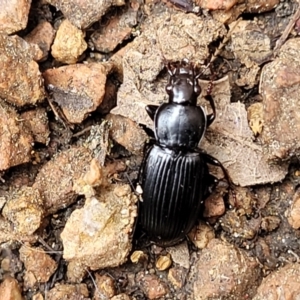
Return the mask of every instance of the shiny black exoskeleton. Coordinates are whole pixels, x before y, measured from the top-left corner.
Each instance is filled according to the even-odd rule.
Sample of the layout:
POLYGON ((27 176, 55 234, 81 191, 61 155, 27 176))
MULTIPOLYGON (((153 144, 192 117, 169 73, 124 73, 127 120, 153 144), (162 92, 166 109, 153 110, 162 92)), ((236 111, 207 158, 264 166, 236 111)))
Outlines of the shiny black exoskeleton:
POLYGON ((184 60, 179 64, 174 66, 168 65, 168 71, 170 75, 166 90, 169 95, 169 102, 158 106, 147 106, 146 110, 155 124, 155 142, 147 151, 140 172, 140 182, 143 191, 142 200, 140 204, 140 224, 153 240, 162 245, 169 245, 174 244, 182 240, 195 224, 198 217, 204 200, 209 195, 209 189, 216 180, 208 171, 207 163, 219 166, 226 172, 220 162, 198 148, 199 143, 205 133, 207 128, 215 120, 215 107, 213 99, 210 94, 211 90, 210 84, 206 98, 209 102, 213 112, 207 115, 202 107, 197 105, 197 97, 202 93, 198 81, 200 74, 193 65, 184 60))

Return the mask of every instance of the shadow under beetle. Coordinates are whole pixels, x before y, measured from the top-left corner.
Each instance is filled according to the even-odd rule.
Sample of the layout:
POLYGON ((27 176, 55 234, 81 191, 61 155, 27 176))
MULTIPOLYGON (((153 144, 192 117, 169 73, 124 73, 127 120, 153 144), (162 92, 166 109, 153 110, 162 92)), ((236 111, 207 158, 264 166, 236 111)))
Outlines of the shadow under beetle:
POLYGON ((197 105, 197 98, 201 92, 198 80, 201 74, 194 65, 185 60, 174 66, 168 64, 169 81, 166 87, 166 91, 169 95, 169 102, 159 106, 149 105, 146 109, 155 126, 155 140, 152 146, 147 150, 140 170, 139 181, 143 191, 142 200, 139 207, 139 221, 141 226, 154 241, 163 246, 175 244, 184 238, 194 226, 202 208, 203 202, 209 194, 210 189, 216 182, 216 178, 209 173, 208 164, 215 165, 221 167, 227 179, 229 180, 227 172, 218 160, 198 149, 198 144, 204 135, 208 126, 214 121, 216 114, 215 105, 211 95, 212 83, 208 87, 206 98, 212 109, 212 114, 206 114, 203 108, 197 105))

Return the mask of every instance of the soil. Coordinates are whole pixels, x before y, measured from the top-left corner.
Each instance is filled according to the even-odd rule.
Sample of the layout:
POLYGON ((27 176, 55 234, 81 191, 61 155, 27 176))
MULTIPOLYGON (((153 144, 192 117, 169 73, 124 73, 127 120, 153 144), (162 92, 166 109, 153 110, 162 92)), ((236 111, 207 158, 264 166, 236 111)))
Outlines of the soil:
POLYGON ((300 287, 292 277, 299 273, 300 239, 300 203, 299 199, 300 169, 299 157, 300 151, 300 99, 298 93, 300 82, 300 15, 297 1, 187 1, 183 0, 147 1, 83 1, 36 0, 22 1, 0 14, 1 23, 5 24, 0 35, 0 99, 0 299, 116 299, 181 299, 299 299, 300 287), (207 131, 199 147, 221 161, 233 182, 228 184, 221 171, 214 167, 209 170, 219 179, 219 184, 204 204, 203 212, 189 236, 179 244, 166 247, 157 246, 137 223, 138 205, 142 198, 138 183, 139 170, 153 133, 153 123, 145 111, 145 105, 158 105, 168 100, 165 88, 169 76, 165 66, 185 59, 201 66, 210 65, 199 80, 203 92, 197 102, 208 110, 204 95, 209 81, 213 80, 212 95, 216 103, 217 119, 207 131), (18 20, 13 20, 10 11, 18 11, 18 20))

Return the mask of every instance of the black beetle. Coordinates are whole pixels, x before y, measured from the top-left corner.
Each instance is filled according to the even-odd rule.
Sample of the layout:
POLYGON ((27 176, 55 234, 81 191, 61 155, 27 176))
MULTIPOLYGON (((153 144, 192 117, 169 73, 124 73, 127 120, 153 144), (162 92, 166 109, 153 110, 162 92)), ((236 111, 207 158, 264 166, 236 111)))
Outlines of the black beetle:
POLYGON ((227 179, 229 179, 225 169, 218 160, 198 149, 198 144, 204 135, 208 126, 214 121, 216 113, 213 99, 211 95, 212 84, 210 84, 205 98, 209 101, 213 113, 207 115, 202 107, 197 105, 197 98, 202 91, 197 81, 201 74, 197 68, 186 60, 173 66, 168 64, 169 81, 165 89, 169 95, 169 102, 158 106, 150 105, 146 107, 147 112, 155 124, 155 141, 146 153, 140 170, 139 181, 143 191, 142 199, 139 209, 139 221, 142 227, 155 242, 161 245, 172 245, 182 240, 195 224, 199 216, 204 199, 209 195, 210 188, 216 183, 216 178, 209 173, 208 164, 212 164, 221 167, 227 179))

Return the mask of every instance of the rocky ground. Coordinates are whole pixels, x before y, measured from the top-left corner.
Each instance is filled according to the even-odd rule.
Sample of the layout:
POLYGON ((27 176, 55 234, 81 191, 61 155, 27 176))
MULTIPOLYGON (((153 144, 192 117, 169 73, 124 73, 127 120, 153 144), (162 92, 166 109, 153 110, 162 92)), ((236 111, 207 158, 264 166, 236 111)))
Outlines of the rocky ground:
MULTIPOLYGON (((300 95, 300 9, 296 0, 234 0, 230 1, 190 0, 129 0, 85 0, 19 0, 2 2, 0 14, 0 149, 0 300, 31 299, 37 300, 84 299, 102 300, 153 299, 199 300, 204 299, 298 299, 300 295, 300 230, 300 165, 298 157, 300 153, 300 95), (211 69, 199 81, 204 92, 210 79, 214 78, 212 94, 217 106, 217 117, 199 146, 222 162, 234 184, 229 193, 225 191, 221 173, 213 167, 210 171, 220 178, 220 184, 208 199, 198 223, 183 243, 165 249, 152 243, 136 222, 139 194, 134 192, 145 146, 150 139, 148 134, 153 125, 145 110, 145 105, 162 103, 168 99, 165 90, 167 79, 166 62, 176 62, 184 58, 203 66, 211 61, 211 69)), ((198 103, 208 109, 202 96, 198 103)))

